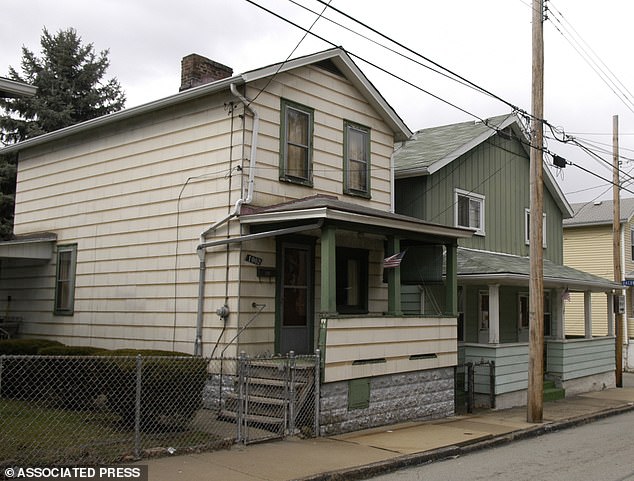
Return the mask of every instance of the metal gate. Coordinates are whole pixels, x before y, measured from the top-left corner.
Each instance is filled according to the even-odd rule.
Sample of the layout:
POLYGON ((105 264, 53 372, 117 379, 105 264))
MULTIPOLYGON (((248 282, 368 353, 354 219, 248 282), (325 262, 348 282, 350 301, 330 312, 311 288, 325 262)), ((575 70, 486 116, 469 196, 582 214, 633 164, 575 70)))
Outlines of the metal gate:
POLYGON ((472 413, 476 407, 481 407, 495 409, 495 362, 490 360, 482 360, 475 362, 467 362, 456 367, 455 374, 455 409, 456 413, 472 413))
POLYGON ((235 390, 226 394, 219 417, 236 422, 236 441, 245 444, 293 435, 299 435, 309 437, 319 435, 319 354, 307 356, 297 356, 291 351, 286 357, 250 358, 243 353, 238 357, 235 390))

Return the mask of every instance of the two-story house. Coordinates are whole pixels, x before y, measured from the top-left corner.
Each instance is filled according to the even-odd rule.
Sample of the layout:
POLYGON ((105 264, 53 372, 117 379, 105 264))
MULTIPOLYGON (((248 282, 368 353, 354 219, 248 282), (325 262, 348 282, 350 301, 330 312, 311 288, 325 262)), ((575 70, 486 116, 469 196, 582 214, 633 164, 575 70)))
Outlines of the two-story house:
POLYGON ((0 150, 19 154, 15 223, 16 239, 1 245, 0 303, 2 311, 22 317, 21 336, 46 337, 74 345, 166 349, 208 356, 264 355, 313 353, 318 346, 322 355, 321 431, 335 432, 410 419, 453 414, 454 368, 457 362, 456 240, 470 236, 472 231, 393 213, 392 155, 395 142, 406 140, 412 133, 343 49, 333 49, 236 75, 227 67, 194 54, 183 58, 181 91, 172 96, 37 137, 0 150), (434 279, 443 286, 443 303, 434 315, 403 315, 399 267, 384 268, 384 259, 407 248, 418 249, 427 263, 447 267, 434 279))
MULTIPOLYGON (((564 260, 566 264, 622 284, 626 299, 624 317, 624 343, 623 368, 634 369, 634 352, 631 347, 634 337, 634 297, 632 287, 634 283, 634 198, 622 198, 620 202, 620 223, 619 230, 621 254, 622 279, 614 279, 613 247, 613 201, 600 201, 572 204, 574 216, 564 220, 564 260)), ((607 335, 606 313, 602 299, 595 294, 589 293, 576 293, 571 296, 571 301, 566 308, 566 335, 573 337, 602 337, 607 335), (581 314, 589 304, 587 311, 592 320, 592 330, 586 329, 587 320, 581 314)))
MULTIPOLYGON (((494 387, 485 375, 476 380, 476 393, 492 393, 496 407, 519 405, 526 403, 528 356, 529 304, 529 228, 530 208, 529 171, 529 142, 521 121, 514 113, 488 119, 484 122, 474 121, 426 129, 416 132, 410 140, 397 146, 395 154, 397 212, 450 226, 473 229, 474 236, 460 240, 458 249, 459 321, 460 362, 488 363, 494 376, 494 387)), ((549 171, 544 168, 543 248, 544 260, 544 322, 546 363, 544 373, 569 393, 614 386, 614 338, 605 337, 588 340, 566 340, 563 313, 569 291, 600 292, 611 298, 615 284, 605 279, 563 265, 562 220, 572 216, 572 210, 549 171)), ((443 297, 421 271, 420 277, 411 276, 405 280, 412 286, 404 289, 410 296, 405 305, 414 312, 433 312, 436 304, 443 297)))

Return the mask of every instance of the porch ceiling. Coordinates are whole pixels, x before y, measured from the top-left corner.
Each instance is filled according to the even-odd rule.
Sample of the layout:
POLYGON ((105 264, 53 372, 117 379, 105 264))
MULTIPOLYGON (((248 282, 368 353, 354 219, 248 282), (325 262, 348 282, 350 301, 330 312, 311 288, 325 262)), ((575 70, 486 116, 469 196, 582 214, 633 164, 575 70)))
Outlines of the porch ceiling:
MULTIPOLYGON (((458 282, 488 282, 503 283, 519 285, 528 285, 530 272, 530 258, 482 251, 458 247, 458 282)), ((550 288, 559 287, 571 290, 586 291, 585 290, 606 292, 622 288, 619 284, 601 277, 563 265, 556 264, 551 261, 544 259, 543 269, 544 273, 544 286, 550 288)))
POLYGON ((321 220, 335 222, 361 232, 383 232, 384 234, 401 235, 408 237, 417 236, 431 236, 442 237, 446 241, 454 241, 460 238, 472 237, 473 230, 456 228, 425 222, 411 217, 371 208, 338 200, 336 197, 319 195, 272 206, 260 208, 249 207, 239 216, 242 224, 253 226, 303 222, 321 220))

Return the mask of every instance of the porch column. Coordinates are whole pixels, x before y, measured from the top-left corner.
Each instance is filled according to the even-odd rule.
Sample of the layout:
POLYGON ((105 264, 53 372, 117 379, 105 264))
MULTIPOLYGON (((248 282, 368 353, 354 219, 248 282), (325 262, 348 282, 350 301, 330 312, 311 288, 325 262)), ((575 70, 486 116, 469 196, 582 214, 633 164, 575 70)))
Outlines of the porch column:
POLYGON ((591 291, 584 291, 584 336, 587 340, 592 338, 592 312, 591 291))
POLYGON ((489 344, 499 344, 499 331, 500 333, 499 324, 499 303, 500 299, 499 294, 499 287, 499 284, 489 285, 489 344))
POLYGON ((445 244, 446 252, 446 294, 445 311, 447 315, 453 316, 457 316, 458 309, 457 304, 457 244, 445 244))
POLYGON ((321 234, 321 303, 320 310, 322 315, 328 316, 337 314, 336 303, 336 227, 326 224, 322 227, 321 234))
POLYGON ((606 293, 607 299, 607 306, 608 312, 607 316, 608 328, 608 336, 615 336, 615 331, 614 329, 615 323, 614 300, 615 298, 613 293, 610 292, 606 293))
MULTIPOLYGON (((400 267, 396 267, 387 269, 388 293, 388 314, 395 316, 402 316, 401 296, 400 267)), ((395 236, 388 236, 387 241, 387 255, 390 256, 400 252, 400 239, 395 236)))
POLYGON ((551 332, 551 334, 555 339, 560 340, 565 340, 565 327, 564 322, 565 318, 565 314, 563 298, 565 289, 556 289, 555 294, 555 299, 553 299, 553 306, 552 306, 554 321, 555 321, 553 326, 555 333, 551 332))

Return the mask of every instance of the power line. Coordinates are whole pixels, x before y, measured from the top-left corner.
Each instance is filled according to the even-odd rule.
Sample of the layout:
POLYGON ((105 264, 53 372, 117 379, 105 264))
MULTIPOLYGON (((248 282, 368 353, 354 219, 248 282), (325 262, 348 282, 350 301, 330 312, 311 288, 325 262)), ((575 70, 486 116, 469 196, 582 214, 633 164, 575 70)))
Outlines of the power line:
MULTIPOLYGON (((463 77, 449 69, 396 41, 340 10, 327 4, 324 0, 316 0, 321 3, 353 21, 404 49, 425 60, 472 86, 476 90, 492 97, 511 107, 517 112, 528 118, 542 123, 550 128, 554 132, 555 127, 544 119, 538 119, 520 108, 463 77)), ((350 51, 345 50, 349 55, 406 84, 466 114, 479 120, 495 131, 499 131, 490 125, 483 119, 477 115, 437 95, 432 93, 394 73, 350 51)), ((289 19, 251 0, 246 0, 247 2, 303 31, 336 48, 343 48, 323 37, 301 26, 289 19)), ((564 141, 554 136, 554 140, 564 143, 571 142, 591 154, 591 150, 583 146, 575 139, 567 135, 560 129, 565 137, 564 141)), ((578 168, 611 184, 612 182, 582 167, 571 162, 566 163, 578 168)), ((547 149, 541 148, 544 152, 553 156, 555 155, 547 149)), ((535 148, 531 142, 522 142, 531 148, 535 148)), ((593 153, 597 157, 601 157, 593 153)), ((623 188, 629 192, 633 192, 623 188)))
MULTIPOLYGON (((459 84, 467 87, 479 92, 481 92, 481 90, 467 82, 463 81, 448 74, 423 63, 394 49, 354 30, 349 27, 327 17, 322 15, 322 18, 343 29, 363 39, 383 48, 384 49, 401 57, 417 64, 422 67, 427 69, 459 84)), ((310 8, 301 4, 294 0, 288 0, 293 4, 306 10, 312 13, 318 13, 310 8)))
MULTIPOLYGON (((328 5, 329 8, 378 35, 411 53, 421 58, 435 66, 445 71, 451 75, 474 87, 477 90, 505 104, 515 111, 520 111, 528 115, 524 110, 495 94, 438 63, 388 36, 350 15, 331 5, 328 5)), ((319 2, 325 5, 325 0, 316 0, 319 2)))
MULTIPOLYGON (((344 49, 347 53, 349 55, 375 68, 380 71, 389 75, 406 84, 411 86, 444 103, 462 112, 483 122, 485 121, 477 115, 464 109, 441 97, 426 90, 419 86, 368 60, 350 51, 344 49)), ((315 33, 310 31, 303 27, 273 11, 259 4, 252 0, 244 0, 249 3, 294 26, 312 35, 322 41, 336 48, 343 48, 315 33)))
POLYGON ((634 104, 631 99, 632 95, 623 84, 609 68, 584 40, 553 4, 551 0, 552 10, 550 8, 551 16, 559 25, 561 29, 555 24, 551 22, 553 26, 564 38, 607 86, 632 113, 634 113, 634 104), (574 33, 571 33, 562 20, 566 21, 574 33), (590 53, 584 46, 585 45, 589 49, 590 53), (578 41, 574 34, 580 39, 578 41), (627 92, 626 94, 623 89, 627 92))

